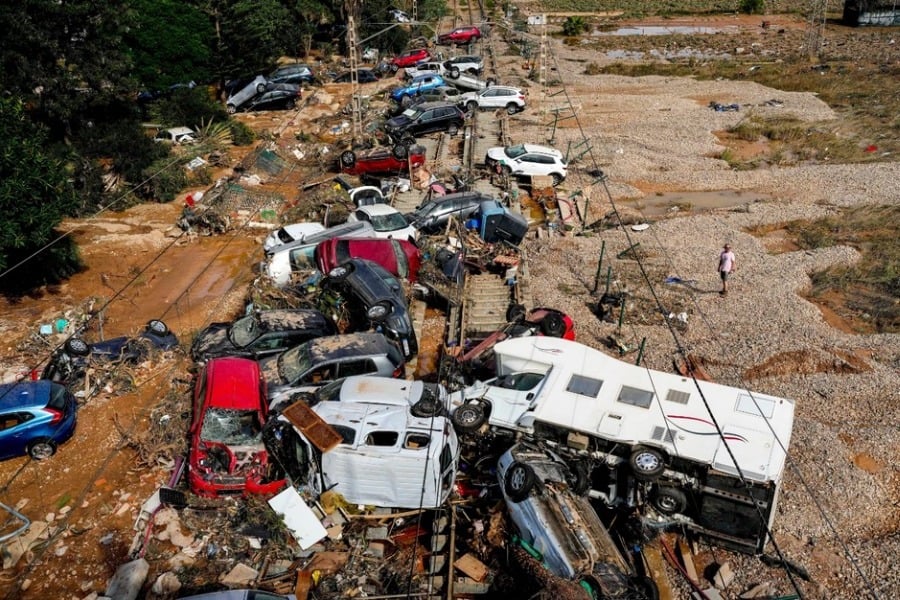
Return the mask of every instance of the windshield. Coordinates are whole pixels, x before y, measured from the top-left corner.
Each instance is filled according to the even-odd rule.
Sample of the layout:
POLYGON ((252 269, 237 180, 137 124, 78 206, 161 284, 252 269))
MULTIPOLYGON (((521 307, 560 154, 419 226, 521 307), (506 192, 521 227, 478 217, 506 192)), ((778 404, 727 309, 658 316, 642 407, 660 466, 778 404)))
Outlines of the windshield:
POLYGON ((345 379, 338 379, 319 388, 316 392, 316 399, 321 402, 336 401, 340 401, 340 392, 345 379))
POLYGON ((408 223, 401 213, 391 213, 390 214, 380 215, 373 215, 370 217, 373 228, 379 232, 383 232, 399 230, 407 227, 408 223))
POLYGON ((238 410, 211 408, 205 414, 201 430, 201 439, 205 441, 221 442, 229 446, 244 446, 257 445, 261 443, 261 425, 256 411, 248 410, 238 410))
POLYGON ((513 158, 523 155, 526 151, 523 144, 518 144, 520 145, 510 146, 505 148, 505 153, 508 157, 513 158))
POLYGON ((250 344, 260 335, 259 324, 254 315, 248 315, 234 322, 231 327, 229 333, 229 339, 237 348, 242 348, 250 344))
POLYGON ((310 368, 310 361, 308 345, 304 344, 286 351, 278 357, 278 371, 282 378, 289 383, 292 384, 299 380, 310 368))

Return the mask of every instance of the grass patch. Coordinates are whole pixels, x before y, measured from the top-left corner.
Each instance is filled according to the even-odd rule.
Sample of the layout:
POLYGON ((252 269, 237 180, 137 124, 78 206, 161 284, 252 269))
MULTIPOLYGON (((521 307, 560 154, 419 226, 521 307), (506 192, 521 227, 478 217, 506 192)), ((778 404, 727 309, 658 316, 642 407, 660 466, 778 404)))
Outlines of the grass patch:
POLYGON ((900 222, 900 206, 865 206, 844 211, 838 215, 812 221, 797 221, 786 224, 785 229, 794 236, 797 244, 805 250, 841 245, 851 246, 860 252, 861 259, 853 266, 836 266, 812 274, 811 298, 823 303, 840 315, 867 323, 873 331, 881 333, 900 333, 900 265, 900 242, 897 235, 896 223, 900 222))

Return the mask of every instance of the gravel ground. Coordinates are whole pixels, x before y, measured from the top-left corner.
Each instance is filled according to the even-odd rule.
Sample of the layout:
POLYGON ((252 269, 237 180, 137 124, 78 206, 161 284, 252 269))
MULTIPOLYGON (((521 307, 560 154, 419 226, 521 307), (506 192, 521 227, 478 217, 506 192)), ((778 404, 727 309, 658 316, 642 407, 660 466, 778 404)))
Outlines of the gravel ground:
MULTIPOLYGON (((835 120, 838 115, 811 93, 788 93, 747 82, 697 81, 689 78, 597 76, 584 75, 585 52, 555 43, 559 69, 585 135, 591 139, 597 163, 609 177, 607 185, 617 207, 641 205, 624 201, 645 197, 645 190, 711 191, 731 189, 764 198, 736 208, 690 213, 658 221, 642 233, 619 227, 588 237, 552 237, 527 242, 534 304, 558 307, 575 317, 580 341, 603 348, 617 324, 601 321, 593 312, 597 296, 591 294, 601 245, 606 244, 603 272, 612 264, 615 289, 632 294, 621 336, 633 350, 646 338, 645 365, 668 371, 678 348, 663 315, 686 313, 686 324, 672 318, 679 345, 702 359, 716 381, 794 399, 797 407, 790 459, 774 529, 776 542, 788 558, 809 571, 811 582, 796 579, 805 599, 900 598, 900 573, 891 558, 900 552, 900 416, 899 335, 852 335, 830 325, 817 307, 800 296, 810 285, 810 273, 830 265, 851 263, 859 257, 849 246, 771 254, 762 240, 746 232, 749 227, 827 215, 847 206, 897 202, 898 162, 863 165, 811 165, 738 172, 714 157, 724 150, 714 133, 736 124, 750 109, 761 114, 788 114, 807 121, 835 120), (728 297, 718 295, 717 256, 725 241, 732 243, 738 266, 728 297), (659 310, 634 261, 613 257, 639 241, 644 266, 663 310, 659 310), (716 112, 707 107, 710 101, 742 104, 739 112, 716 112), (688 284, 664 284, 667 276, 678 276, 688 284), (777 108, 764 105, 774 98, 781 102, 777 108)), ((723 595, 732 599, 757 582, 772 582, 781 594, 795 593, 783 570, 763 566, 757 559, 715 550, 718 560, 729 559, 739 575, 723 595)), ((548 136, 549 103, 542 121, 538 87, 529 90, 532 109, 514 119, 513 142, 545 142, 548 136)), ((598 217, 612 209, 603 186, 584 173, 595 165, 586 156, 565 183, 569 192, 582 188, 593 203, 591 216, 598 217)), ((582 140, 579 128, 568 126, 557 130, 555 144, 560 149, 582 140)), ((517 69, 521 60, 498 51, 498 71, 517 69)))

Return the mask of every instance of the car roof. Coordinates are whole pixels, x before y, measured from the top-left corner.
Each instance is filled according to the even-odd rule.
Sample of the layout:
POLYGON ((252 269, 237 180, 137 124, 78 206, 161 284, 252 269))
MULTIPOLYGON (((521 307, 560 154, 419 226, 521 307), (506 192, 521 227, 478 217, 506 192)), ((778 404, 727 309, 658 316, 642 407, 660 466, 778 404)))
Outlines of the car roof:
POLYGON ((521 144, 524 148, 526 152, 531 153, 536 153, 547 154, 562 158, 562 152, 554 148, 535 144, 525 143, 521 144))
POLYGON ((441 79, 443 82, 443 78, 439 75, 435 73, 425 73, 427 74, 418 75, 411 80, 410 83, 411 84, 428 79, 435 78, 441 79))
POLYGON ((424 386, 424 382, 417 380, 411 381, 403 379, 397 379, 368 375, 349 376, 343 382, 339 395, 342 402, 355 400, 373 404, 402 405, 410 405, 421 397, 424 386))
POLYGON ((400 212, 395 207, 382 203, 378 203, 371 205, 363 206, 356 209, 356 210, 361 211, 371 216, 379 216, 398 213, 400 212))
POLYGON ((51 382, 47 380, 39 380, 35 381, 27 380, 14 383, 8 383, 0 385, 0 411, 5 411, 13 409, 40 408, 46 406, 50 395, 51 382))
POLYGON ((316 338, 306 343, 309 353, 310 363, 315 364, 345 357, 349 358, 356 357, 388 354, 391 343, 383 334, 370 332, 359 332, 316 338))
POLYGON ((273 309, 256 312, 256 317, 262 328, 268 331, 277 330, 282 330, 286 328, 303 329, 317 327, 330 322, 326 316, 319 311, 314 309, 273 309))
POLYGON ((415 109, 421 110, 425 110, 440 107, 451 107, 459 109, 458 105, 456 103, 449 101, 429 101, 416 105, 415 109))
POLYGON ((256 361, 244 358, 234 357, 212 358, 206 365, 209 389, 208 397, 209 401, 208 406, 212 407, 230 409, 258 409, 261 405, 261 393, 260 386, 261 376, 259 366, 256 361))

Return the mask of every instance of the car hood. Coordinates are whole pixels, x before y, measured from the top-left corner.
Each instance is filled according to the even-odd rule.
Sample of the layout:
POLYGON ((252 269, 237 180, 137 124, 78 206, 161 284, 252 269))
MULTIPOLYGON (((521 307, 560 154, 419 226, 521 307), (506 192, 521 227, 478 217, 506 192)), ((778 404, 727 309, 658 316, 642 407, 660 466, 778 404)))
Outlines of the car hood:
POLYGON ((466 92, 460 95, 459 98, 460 101, 474 100, 478 97, 476 92, 473 92, 469 91, 471 92, 466 92))
POLYGON ((232 354, 236 349, 228 337, 228 327, 230 326, 226 323, 214 323, 209 326, 197 334, 191 347, 191 353, 193 360, 198 360, 207 359, 232 354))
POLYGON ((405 115, 399 115, 386 120, 385 126, 392 129, 404 127, 412 121, 411 118, 405 115))
POLYGON ((491 159, 497 161, 504 162, 509 159, 505 153, 504 148, 494 147, 496 148, 490 148, 487 152, 487 156, 491 159))
POLYGON ((278 362, 280 355, 269 356, 258 361, 261 374, 266 382, 270 397, 287 386, 288 382, 283 379, 278 366, 278 362))

